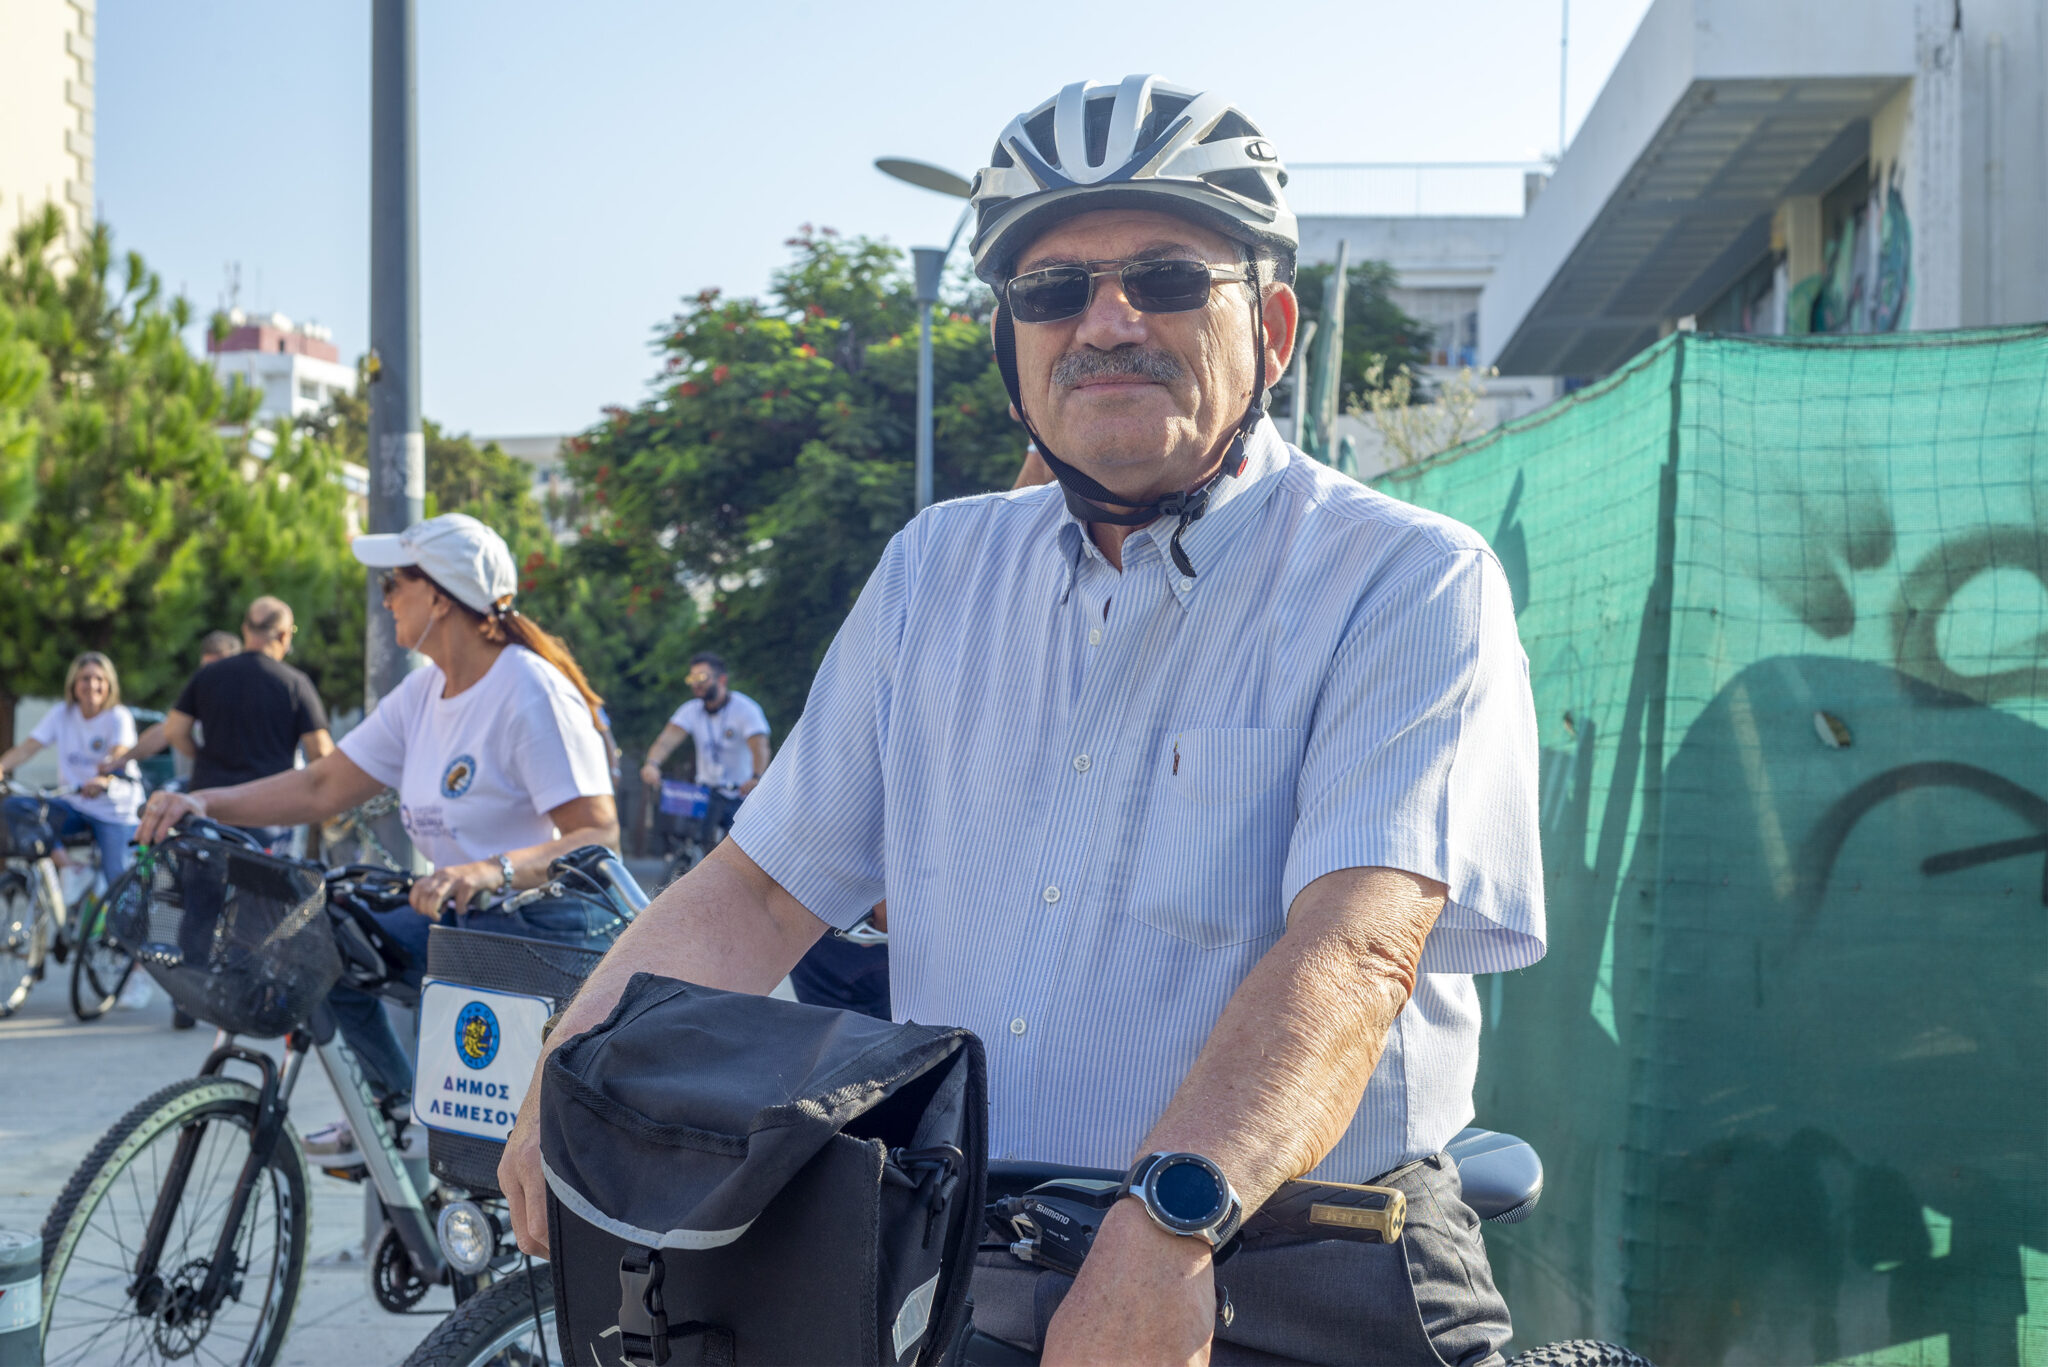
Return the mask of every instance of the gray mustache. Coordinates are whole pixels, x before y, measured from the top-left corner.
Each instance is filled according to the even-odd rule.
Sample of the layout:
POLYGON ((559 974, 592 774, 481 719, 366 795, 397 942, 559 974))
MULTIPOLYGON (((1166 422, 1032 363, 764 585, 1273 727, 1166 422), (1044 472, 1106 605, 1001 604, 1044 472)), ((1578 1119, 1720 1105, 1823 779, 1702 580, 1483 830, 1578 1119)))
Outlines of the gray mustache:
POLYGON ((1171 383, 1181 379, 1184 373, 1181 363, 1169 353, 1135 347, 1122 347, 1107 352, 1090 349, 1069 352, 1056 363, 1052 373, 1053 382, 1062 387, 1073 387, 1084 380, 1101 376, 1132 376, 1161 383, 1171 383))

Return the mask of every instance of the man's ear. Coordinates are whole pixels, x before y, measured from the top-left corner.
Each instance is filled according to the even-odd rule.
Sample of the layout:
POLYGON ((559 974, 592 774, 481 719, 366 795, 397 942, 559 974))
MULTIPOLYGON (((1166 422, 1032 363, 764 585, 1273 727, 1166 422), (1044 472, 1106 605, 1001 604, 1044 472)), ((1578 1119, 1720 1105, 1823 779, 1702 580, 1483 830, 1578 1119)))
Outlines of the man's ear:
POLYGON ((1267 357, 1267 377, 1269 385, 1276 383, 1284 376, 1292 360, 1298 338, 1299 316, 1299 301, 1291 286, 1277 282, 1267 286, 1261 313, 1267 357))

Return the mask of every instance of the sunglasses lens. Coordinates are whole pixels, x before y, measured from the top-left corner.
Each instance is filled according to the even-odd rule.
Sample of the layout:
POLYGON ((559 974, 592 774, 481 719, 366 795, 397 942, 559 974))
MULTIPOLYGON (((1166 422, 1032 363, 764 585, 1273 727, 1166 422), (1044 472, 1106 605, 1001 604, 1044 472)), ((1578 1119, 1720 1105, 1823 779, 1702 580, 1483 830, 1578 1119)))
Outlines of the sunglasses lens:
POLYGON ((1087 308, 1090 295, 1090 278, 1086 269, 1078 266, 1063 266, 1036 271, 1014 278, 1009 287, 1008 296, 1010 305, 1018 321, 1028 323, 1044 323, 1077 316, 1087 308))
POLYGON ((1159 313, 1189 311, 1203 307, 1209 296, 1211 279, 1208 266, 1202 262, 1183 260, 1157 260, 1131 263, 1120 274, 1125 296, 1139 311, 1159 313))

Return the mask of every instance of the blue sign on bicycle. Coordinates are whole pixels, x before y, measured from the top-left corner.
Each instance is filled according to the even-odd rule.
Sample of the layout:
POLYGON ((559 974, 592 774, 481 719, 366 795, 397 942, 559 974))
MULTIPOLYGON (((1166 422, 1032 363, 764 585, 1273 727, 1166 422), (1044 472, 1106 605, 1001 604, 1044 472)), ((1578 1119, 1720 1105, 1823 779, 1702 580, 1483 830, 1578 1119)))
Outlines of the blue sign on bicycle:
POLYGON ((455 1033, 458 1056, 465 1065, 473 1069, 483 1069, 497 1055, 501 1034, 496 1016, 486 1004, 479 1000, 468 1003, 458 1014, 455 1033))

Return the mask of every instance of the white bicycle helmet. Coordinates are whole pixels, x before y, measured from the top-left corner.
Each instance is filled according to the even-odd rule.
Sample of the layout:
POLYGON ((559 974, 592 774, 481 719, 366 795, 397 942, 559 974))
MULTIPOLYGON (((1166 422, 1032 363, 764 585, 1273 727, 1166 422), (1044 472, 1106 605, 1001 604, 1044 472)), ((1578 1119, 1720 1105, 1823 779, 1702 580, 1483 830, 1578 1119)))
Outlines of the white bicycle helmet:
POLYGON ((1060 219, 1108 207, 1149 208, 1189 218, 1248 247, 1256 257, 1273 263, 1277 279, 1291 282, 1298 241, 1298 224, 1283 195, 1287 174, 1275 150, 1252 121, 1220 95, 1169 84, 1152 75, 1131 75, 1116 87, 1081 81, 1010 122, 998 139, 989 166, 978 172, 970 192, 977 222, 971 250, 977 275, 993 287, 1009 277, 1019 252, 1060 219))

